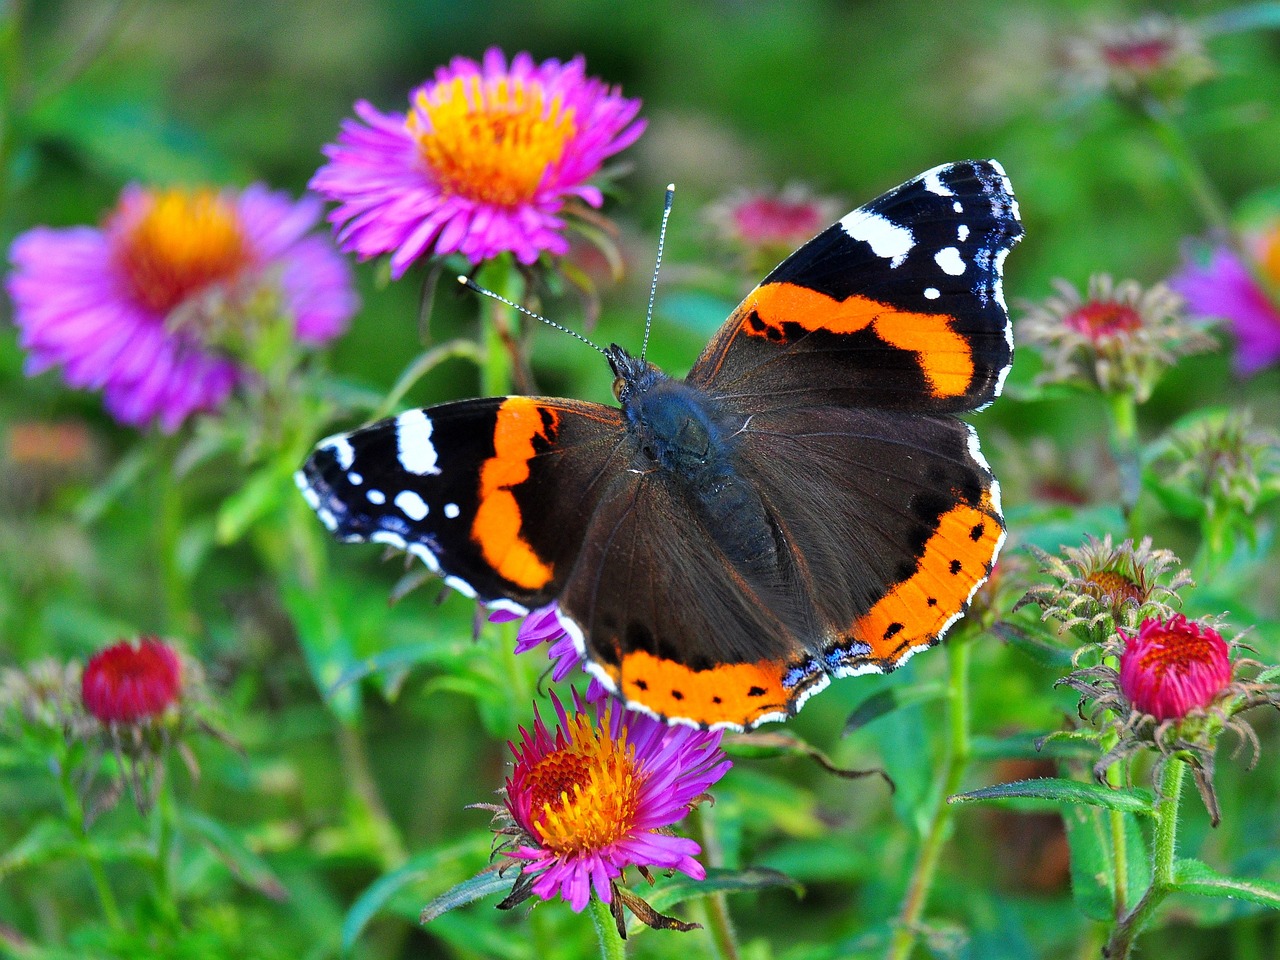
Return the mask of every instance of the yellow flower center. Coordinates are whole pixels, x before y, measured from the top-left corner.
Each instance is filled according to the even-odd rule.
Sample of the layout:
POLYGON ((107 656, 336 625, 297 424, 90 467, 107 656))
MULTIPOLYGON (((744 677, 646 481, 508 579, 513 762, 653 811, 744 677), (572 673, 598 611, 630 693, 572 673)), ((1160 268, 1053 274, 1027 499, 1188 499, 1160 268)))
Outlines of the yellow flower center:
POLYGON ((1276 284, 1280 284, 1280 223, 1263 236, 1261 246, 1260 267, 1267 279, 1276 284))
POLYGON ((526 783, 532 794, 531 814, 534 828, 545 847, 557 854, 564 855, 602 849, 627 835, 634 823, 639 801, 639 784, 635 776, 634 749, 627 745, 625 731, 616 741, 609 736, 607 718, 598 729, 584 714, 571 719, 565 731, 573 742, 538 761, 530 771, 526 783))
POLYGON ((147 194, 144 211, 126 228, 116 253, 135 297, 149 308, 167 314, 189 297, 216 283, 231 281, 252 258, 236 212, 230 204, 212 190, 168 189, 147 194))
POLYGON ((460 77, 419 92, 406 120, 408 132, 416 139, 421 154, 444 192, 511 209, 533 198, 548 168, 560 160, 567 144, 577 131, 573 109, 564 107, 560 95, 549 100, 541 84, 505 77, 487 81, 477 76, 460 77))

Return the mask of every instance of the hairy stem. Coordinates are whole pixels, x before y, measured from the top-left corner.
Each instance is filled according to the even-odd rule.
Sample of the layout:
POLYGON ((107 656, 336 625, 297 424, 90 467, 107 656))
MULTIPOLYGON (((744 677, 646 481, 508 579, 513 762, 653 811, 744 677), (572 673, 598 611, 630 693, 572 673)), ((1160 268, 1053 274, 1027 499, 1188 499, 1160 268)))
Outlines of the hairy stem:
POLYGON ((626 953, 625 942, 620 935, 608 904, 601 901, 593 891, 590 898, 589 908, 600 946, 602 960, 625 960, 626 953))
POLYGON ((923 915, 941 854, 952 825, 952 814, 946 798, 959 790, 968 766, 971 728, 969 682, 971 651, 968 639, 958 637, 947 645, 950 666, 948 689, 948 718, 950 730, 948 758, 937 789, 924 838, 914 866, 887 954, 888 960, 908 960, 918 939, 920 921, 923 915))

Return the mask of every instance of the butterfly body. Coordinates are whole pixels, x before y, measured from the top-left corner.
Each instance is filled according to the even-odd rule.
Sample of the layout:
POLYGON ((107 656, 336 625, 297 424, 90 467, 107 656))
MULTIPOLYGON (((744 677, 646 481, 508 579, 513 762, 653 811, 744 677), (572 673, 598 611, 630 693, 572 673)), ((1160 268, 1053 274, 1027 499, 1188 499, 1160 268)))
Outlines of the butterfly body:
POLYGON ((931 170, 835 223, 777 267, 736 309, 682 381, 615 345, 606 350, 620 407, 555 398, 499 397, 443 404, 322 441, 299 475, 299 486, 322 520, 342 539, 389 543, 418 555, 450 584, 492 606, 523 612, 554 602, 588 669, 630 706, 679 722, 744 729, 789 716, 833 677, 891 670, 944 635, 989 573, 1004 537, 998 486, 979 450, 974 430, 954 414, 983 407, 997 395, 1013 355, 1000 266, 1022 231, 1007 179, 994 161, 968 161, 931 170))

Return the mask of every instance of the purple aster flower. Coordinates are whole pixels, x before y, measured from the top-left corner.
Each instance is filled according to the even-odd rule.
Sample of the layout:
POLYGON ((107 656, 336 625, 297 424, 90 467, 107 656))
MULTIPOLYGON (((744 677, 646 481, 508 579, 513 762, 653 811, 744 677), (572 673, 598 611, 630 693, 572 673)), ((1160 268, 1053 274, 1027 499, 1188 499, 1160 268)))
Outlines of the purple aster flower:
MULTIPOLYGON (((1280 361, 1280 307, 1259 284, 1236 253, 1224 247, 1213 249, 1206 263, 1189 261, 1169 284, 1185 298, 1190 314, 1208 318, 1224 318, 1231 324, 1237 343, 1234 365, 1239 375, 1251 375, 1280 361)), ((1259 240, 1259 268, 1262 274, 1274 284, 1280 284, 1280 222, 1259 240)))
POLYGON ((71 387, 101 390, 108 410, 119 422, 140 427, 154 421, 170 433, 195 412, 219 408, 245 374, 228 348, 246 342, 267 311, 290 322, 297 339, 308 345, 321 344, 342 332, 358 305, 349 268, 325 237, 309 233, 321 216, 320 202, 312 197, 298 202, 258 184, 239 192, 202 189, 150 189, 136 186, 127 187, 103 227, 33 228, 16 238, 9 253, 13 268, 6 282, 31 377, 56 366, 71 387))
MULTIPOLYGON (((552 679, 556 682, 561 682, 577 667, 583 666, 584 659, 560 620, 556 602, 530 612, 525 618, 518 631, 515 653, 519 654, 528 652, 548 643, 547 657, 553 662, 552 679)), ((587 692, 587 702, 595 702, 605 695, 605 687, 593 676, 587 692)), ((501 623, 518 619, 520 615, 498 609, 489 615, 490 622, 501 623)))
POLYGON ((518 53, 508 65, 502 51, 492 47, 479 62, 457 57, 413 93, 406 114, 383 114, 363 100, 354 104, 358 120, 344 121, 337 143, 324 148, 329 161, 315 174, 310 187, 339 204, 330 215, 341 246, 365 259, 390 252, 391 275, 397 279, 418 257, 460 252, 474 264, 509 251, 524 264, 533 264, 544 251, 563 256, 569 250, 562 213, 568 201, 577 200, 598 208, 604 200, 599 189, 587 183, 607 158, 636 141, 646 124, 636 118, 641 102, 622 97, 618 90, 585 75, 584 58, 537 63, 526 53, 518 53))
POLYGON ((509 744, 516 762, 505 787, 505 807, 512 826, 504 832, 515 837, 503 853, 523 862, 522 875, 531 878, 530 891, 545 900, 558 896, 580 912, 594 891, 602 902, 611 903, 615 884, 627 866, 681 871, 699 880, 706 876, 704 868, 692 857, 701 851, 696 841, 671 834, 668 828, 683 818, 732 766, 719 747, 721 733, 667 725, 610 701, 598 705, 591 715, 580 700, 572 717, 553 696, 558 723, 554 734, 536 711, 533 733, 521 727, 521 742, 509 744))

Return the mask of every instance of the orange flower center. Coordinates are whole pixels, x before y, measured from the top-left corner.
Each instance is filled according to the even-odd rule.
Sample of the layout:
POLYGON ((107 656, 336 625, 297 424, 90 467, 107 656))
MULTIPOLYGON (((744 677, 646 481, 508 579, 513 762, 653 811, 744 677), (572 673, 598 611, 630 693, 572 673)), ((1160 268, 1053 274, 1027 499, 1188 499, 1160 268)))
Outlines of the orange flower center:
POLYGON ((1089 574, 1086 580, 1087 585, 1092 588, 1091 592, 1111 600, 1113 604, 1118 604, 1126 600, 1132 600, 1140 604, 1144 598, 1140 586, 1130 578, 1115 570, 1101 570, 1089 574))
POLYGON ((1063 322, 1071 329, 1086 336, 1095 341, 1115 335, 1134 331, 1142 327, 1142 318, 1138 311, 1127 304, 1103 301, 1087 303, 1066 315, 1063 322))
POLYGON ((545 848, 562 855, 602 849, 626 836, 632 828, 639 803, 639 784, 635 775, 634 750, 627 745, 625 733, 616 741, 609 736, 607 718, 598 729, 584 714, 571 719, 565 731, 573 742, 538 761, 529 772, 526 784, 532 795, 531 813, 533 824, 545 848))
POLYGON ((148 308, 167 314, 189 297, 215 284, 233 280, 252 258, 236 212, 229 203, 212 190, 168 189, 147 194, 141 214, 127 224, 117 250, 117 256, 135 297, 148 308))
POLYGON ((1183 674, 1188 672, 1194 664, 1216 665, 1221 658, 1209 635, 1200 634, 1184 629, 1165 629, 1148 636, 1149 645, 1139 658, 1138 665, 1140 669, 1151 673, 1159 680, 1163 680, 1168 673, 1183 674))
POLYGON ((559 95, 549 99, 541 84, 504 77, 487 81, 477 76, 460 77, 419 92, 406 120, 407 129, 417 141, 420 153, 444 192, 510 209, 533 199, 548 168, 559 161, 577 129, 572 108, 565 108, 559 95))
POLYGON ((1260 267, 1267 279, 1276 284, 1280 284, 1280 223, 1269 231, 1262 239, 1259 263, 1260 267))

